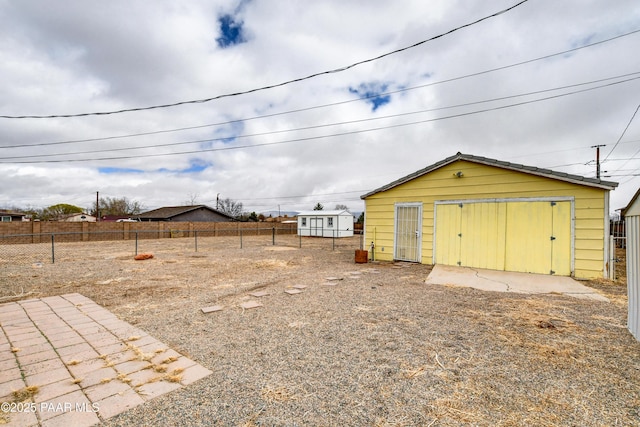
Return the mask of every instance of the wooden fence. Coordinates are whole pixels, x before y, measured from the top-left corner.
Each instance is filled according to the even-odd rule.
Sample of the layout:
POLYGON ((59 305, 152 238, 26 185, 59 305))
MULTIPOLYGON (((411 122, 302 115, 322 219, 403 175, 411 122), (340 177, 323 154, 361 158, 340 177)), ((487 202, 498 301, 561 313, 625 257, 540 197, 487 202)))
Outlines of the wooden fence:
POLYGON ((297 234, 297 223, 235 222, 98 222, 94 223, 86 222, 16 222, 0 223, 0 244, 18 244, 41 243, 49 242, 54 234, 56 242, 77 242, 115 240, 151 239, 183 237, 193 237, 196 233, 201 236, 235 236, 244 235, 297 234))

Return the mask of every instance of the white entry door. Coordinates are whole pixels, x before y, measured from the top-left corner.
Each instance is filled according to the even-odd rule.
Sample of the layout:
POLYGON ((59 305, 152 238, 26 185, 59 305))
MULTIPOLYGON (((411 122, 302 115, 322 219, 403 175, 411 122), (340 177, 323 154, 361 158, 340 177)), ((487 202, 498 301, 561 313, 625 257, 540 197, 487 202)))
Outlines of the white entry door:
POLYGON ((395 205, 395 232, 394 259, 413 262, 421 262, 421 235, 422 203, 403 203, 395 205))

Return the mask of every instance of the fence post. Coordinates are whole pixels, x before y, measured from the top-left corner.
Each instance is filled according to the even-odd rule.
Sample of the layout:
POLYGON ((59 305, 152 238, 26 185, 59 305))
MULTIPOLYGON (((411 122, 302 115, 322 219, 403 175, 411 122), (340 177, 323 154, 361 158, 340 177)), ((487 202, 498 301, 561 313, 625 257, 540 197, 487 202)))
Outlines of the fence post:
POLYGON ((275 245, 275 232, 276 230, 274 226, 272 229, 272 245, 275 245))
POLYGON ((240 236, 240 247, 241 249, 243 248, 242 235, 243 237, 242 229, 239 230, 240 236))
POLYGON ((55 238, 55 234, 51 234, 51 248, 52 260, 52 264, 55 263, 55 243, 54 245, 55 238))
POLYGON ((135 255, 138 255, 138 231, 136 231, 135 234, 135 255))
POLYGON ((332 233, 332 250, 335 250, 335 230, 333 230, 332 233))
POLYGON ((299 237, 299 247, 301 250, 302 244, 302 233, 301 231, 298 233, 299 237))
POLYGON ((197 237, 198 235, 198 231, 196 231, 198 230, 194 231, 195 243, 195 252, 198 252, 198 241, 197 237))

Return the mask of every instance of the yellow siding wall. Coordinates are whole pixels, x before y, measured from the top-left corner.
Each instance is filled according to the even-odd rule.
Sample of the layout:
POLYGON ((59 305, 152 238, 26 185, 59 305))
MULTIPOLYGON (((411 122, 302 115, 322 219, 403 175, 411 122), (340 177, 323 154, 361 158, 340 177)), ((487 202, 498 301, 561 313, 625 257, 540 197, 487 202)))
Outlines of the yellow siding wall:
POLYGON ((575 197, 575 236, 574 243, 575 253, 574 276, 583 278, 604 277, 604 227, 606 190, 570 183, 462 160, 459 160, 389 190, 372 195, 365 199, 366 219, 365 237, 367 247, 371 242, 375 243, 374 257, 378 260, 392 260, 394 239, 394 209, 395 203, 423 202, 422 233, 422 263, 433 264, 434 202, 440 200, 551 197, 575 197), (459 179, 453 175, 459 171, 464 175, 459 179))

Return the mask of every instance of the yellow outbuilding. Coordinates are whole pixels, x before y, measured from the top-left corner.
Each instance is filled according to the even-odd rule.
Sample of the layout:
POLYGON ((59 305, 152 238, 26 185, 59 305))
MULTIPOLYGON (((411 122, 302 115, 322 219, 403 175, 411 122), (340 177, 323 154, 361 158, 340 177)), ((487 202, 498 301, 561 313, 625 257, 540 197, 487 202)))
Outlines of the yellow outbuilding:
POLYGON ((616 183, 465 154, 457 154, 361 196, 365 203, 365 239, 376 260, 398 260, 431 264, 441 264, 498 270, 572 276, 583 278, 607 277, 609 254, 609 192, 616 187, 616 183))

